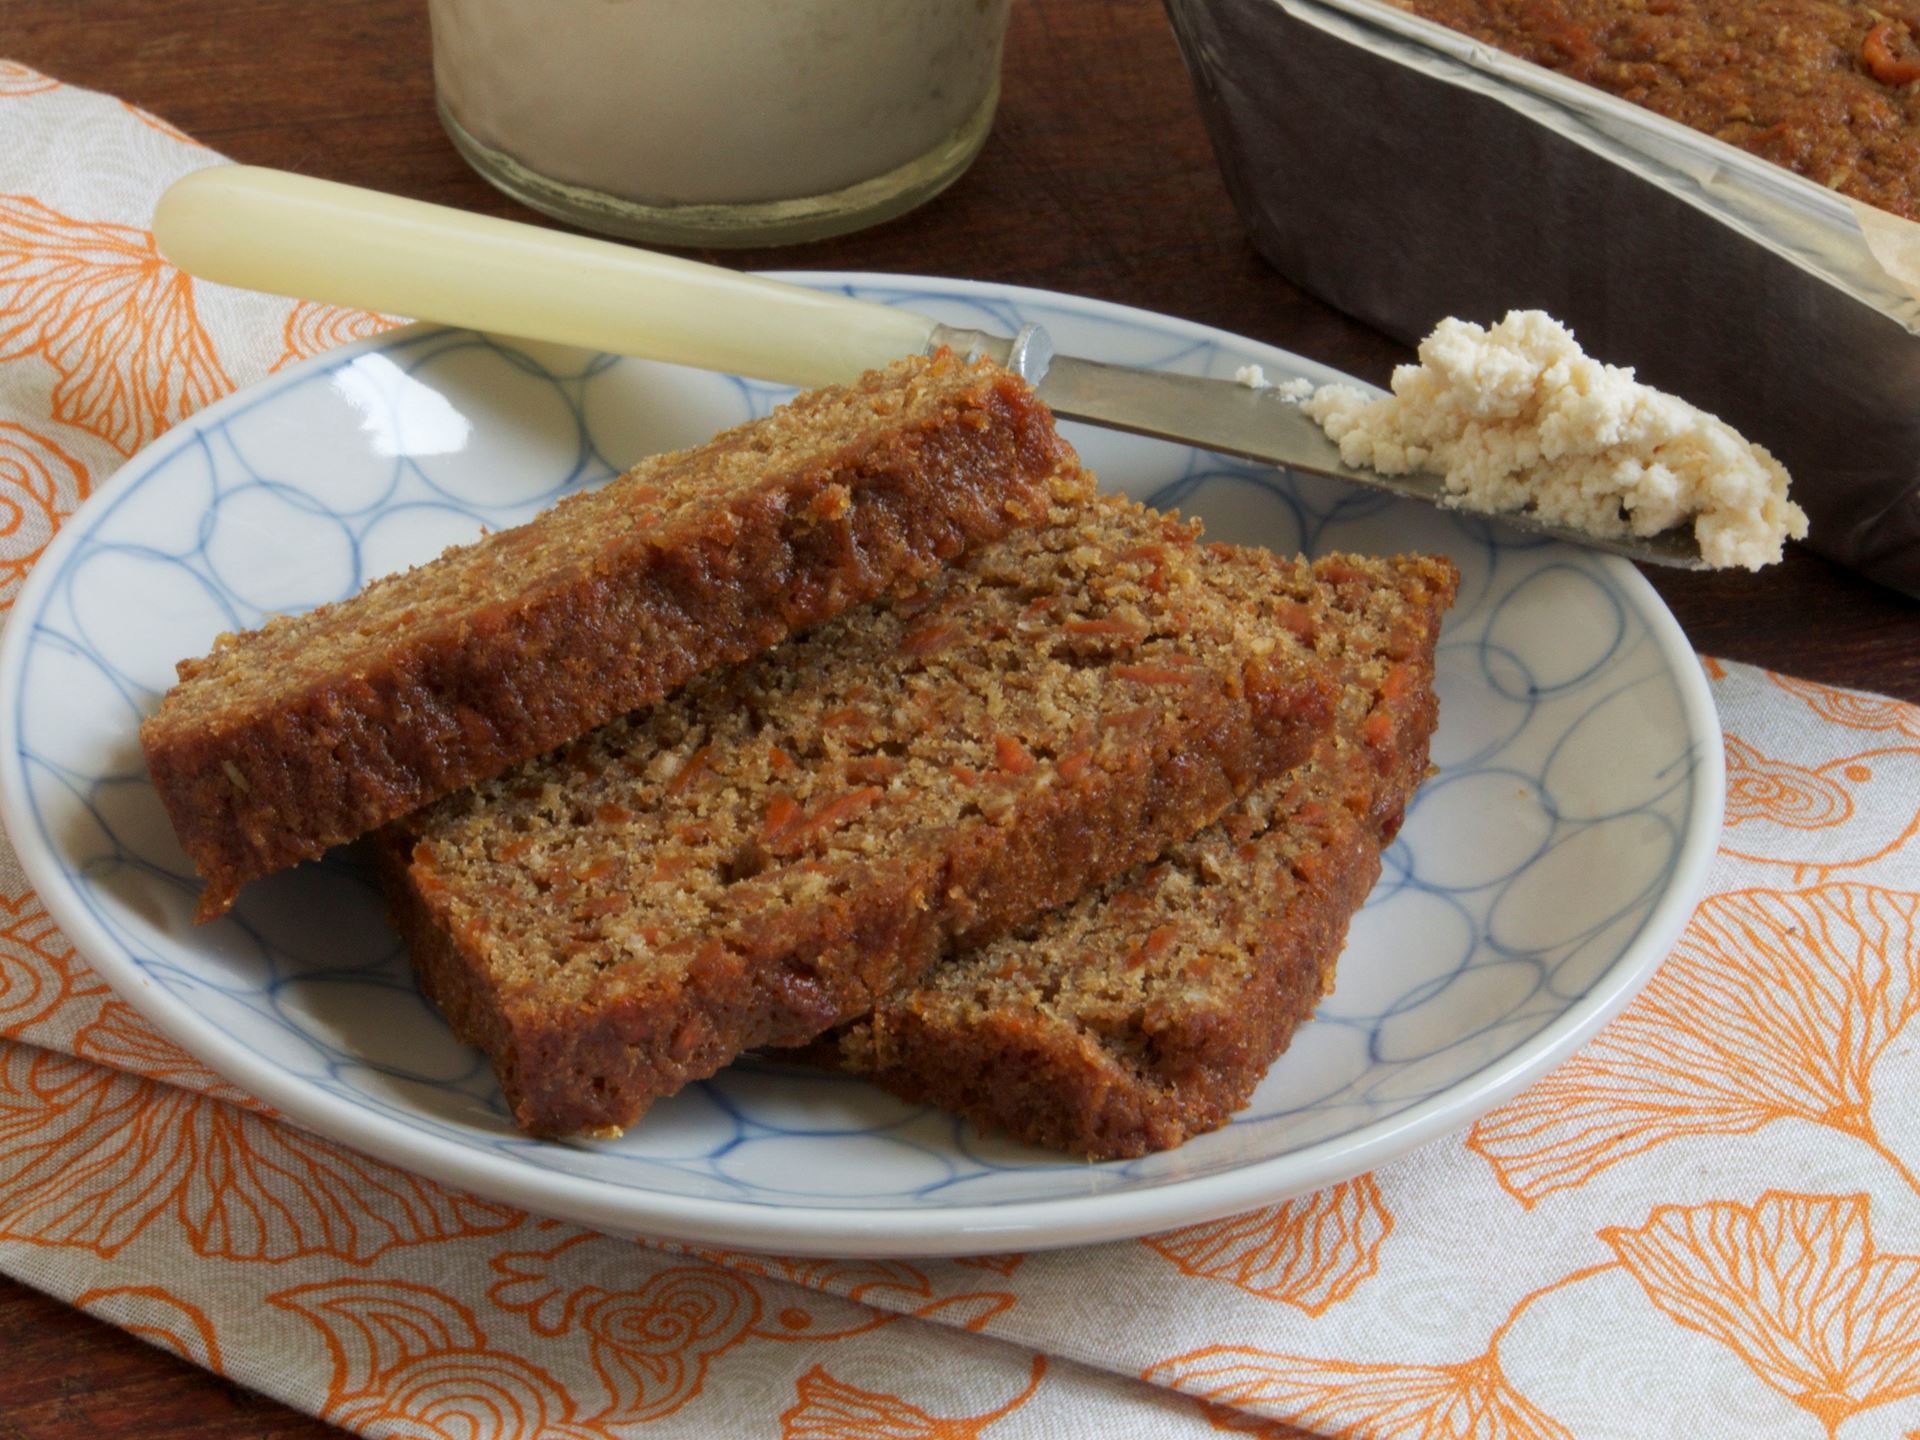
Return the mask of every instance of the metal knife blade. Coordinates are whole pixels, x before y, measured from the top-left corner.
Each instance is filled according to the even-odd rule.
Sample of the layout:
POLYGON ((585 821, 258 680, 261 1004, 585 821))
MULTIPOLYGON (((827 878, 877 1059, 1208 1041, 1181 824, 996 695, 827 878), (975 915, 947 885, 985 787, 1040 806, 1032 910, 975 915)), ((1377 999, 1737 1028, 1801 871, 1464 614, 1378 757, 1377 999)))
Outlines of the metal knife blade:
MULTIPOLYGON (((1344 464, 1337 446, 1297 405, 1272 391, 1230 381, 1140 369, 1052 353, 1050 340, 1039 326, 1027 326, 1014 338, 938 325, 929 346, 986 355, 1025 377, 1056 415, 1328 477, 1449 509, 1461 509, 1449 503, 1441 477, 1424 473, 1390 475, 1344 464)), ((1705 568, 1690 528, 1680 527, 1649 537, 1604 538, 1542 521, 1523 512, 1484 516, 1510 526, 1654 564, 1691 569, 1705 568)))

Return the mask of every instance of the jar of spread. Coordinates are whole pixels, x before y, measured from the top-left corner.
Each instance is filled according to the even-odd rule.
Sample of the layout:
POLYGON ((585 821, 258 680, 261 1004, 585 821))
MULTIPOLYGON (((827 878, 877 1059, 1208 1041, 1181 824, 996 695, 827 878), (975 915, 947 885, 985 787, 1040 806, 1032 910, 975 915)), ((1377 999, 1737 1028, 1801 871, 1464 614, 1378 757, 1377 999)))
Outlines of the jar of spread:
POLYGON ((963 173, 986 138, 998 99, 1000 54, 1010 0, 430 0, 436 94, 442 122, 462 154, 493 185, 537 209, 583 226, 656 243, 741 246, 790 243, 842 233, 894 217, 932 197, 963 173))

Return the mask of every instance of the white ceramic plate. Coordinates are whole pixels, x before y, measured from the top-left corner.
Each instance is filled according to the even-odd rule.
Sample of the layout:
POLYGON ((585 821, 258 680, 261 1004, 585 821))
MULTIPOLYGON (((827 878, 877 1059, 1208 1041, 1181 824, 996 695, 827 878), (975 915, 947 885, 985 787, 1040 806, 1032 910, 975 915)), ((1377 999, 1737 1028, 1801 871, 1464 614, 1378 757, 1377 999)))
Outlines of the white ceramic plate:
MULTIPOLYGON (((1205 516, 1213 536, 1291 551, 1440 549, 1458 561, 1465 580, 1440 648, 1439 772, 1424 788, 1349 941, 1337 988, 1233 1125, 1164 1156, 1092 1166, 972 1133, 938 1112, 897 1102, 857 1081, 749 1061, 660 1105, 622 1141, 572 1144, 527 1140, 508 1124, 488 1068, 422 1001, 353 851, 252 886, 226 920, 198 929, 188 922, 197 887, 145 775, 135 732, 183 656, 203 654, 216 634, 350 594, 371 577, 508 523, 655 450, 690 444, 777 403, 785 391, 722 376, 416 326, 336 350, 209 407, 134 459, 64 527, 16 601, 0 661, 0 802, 13 841, 52 915, 101 975, 167 1035, 298 1124, 470 1191, 607 1230, 786 1252, 860 1256, 986 1252, 1122 1238, 1254 1207, 1355 1174, 1464 1124, 1570 1053, 1645 982, 1683 925, 1717 838, 1723 778, 1717 721, 1691 648, 1652 590, 1627 563, 1411 505, 1119 433, 1068 427, 1106 485, 1205 516)), ((987 330, 1043 322, 1065 352, 1216 377, 1257 362, 1274 378, 1333 373, 1268 346, 1141 311, 1010 287, 855 275, 806 278, 987 330)))

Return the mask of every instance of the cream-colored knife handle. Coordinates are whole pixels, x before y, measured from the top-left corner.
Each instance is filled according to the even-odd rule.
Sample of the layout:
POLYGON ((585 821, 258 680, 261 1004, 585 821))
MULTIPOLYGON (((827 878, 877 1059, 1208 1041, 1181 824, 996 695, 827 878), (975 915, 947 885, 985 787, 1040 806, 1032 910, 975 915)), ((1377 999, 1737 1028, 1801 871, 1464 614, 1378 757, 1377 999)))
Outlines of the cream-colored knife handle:
POLYGON ((224 284, 802 385, 832 384, 926 347, 935 322, 913 313, 615 244, 270 169, 230 165, 196 172, 170 186, 157 206, 153 232, 164 256, 193 275, 224 284))

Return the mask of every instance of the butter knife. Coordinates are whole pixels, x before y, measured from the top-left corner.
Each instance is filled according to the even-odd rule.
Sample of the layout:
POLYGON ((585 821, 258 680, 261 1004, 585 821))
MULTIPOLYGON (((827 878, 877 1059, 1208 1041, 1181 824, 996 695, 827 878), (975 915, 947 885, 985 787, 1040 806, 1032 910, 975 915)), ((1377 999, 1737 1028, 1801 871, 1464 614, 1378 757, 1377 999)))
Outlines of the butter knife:
MULTIPOLYGON (((163 256, 190 274, 228 285, 805 386, 842 382, 903 355, 945 347, 994 359, 1025 377, 1056 415, 1346 481, 1428 504, 1445 505, 1444 483, 1429 474, 1389 475, 1343 464, 1337 446, 1293 403, 1268 389, 1055 354, 1045 330, 1033 325, 1010 337, 951 327, 914 312, 595 239, 260 167, 218 166, 183 177, 166 191, 156 208, 154 234, 163 256)), ((1683 526, 1652 537, 1601 538, 1514 513, 1487 519, 1657 565, 1704 568, 1690 529, 1683 526)))

